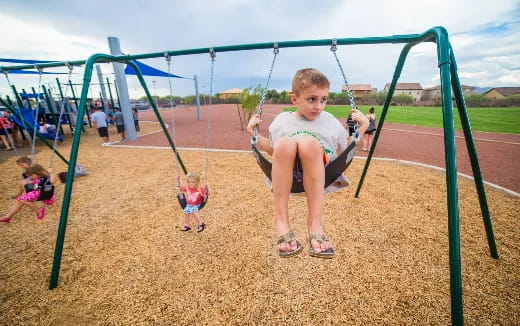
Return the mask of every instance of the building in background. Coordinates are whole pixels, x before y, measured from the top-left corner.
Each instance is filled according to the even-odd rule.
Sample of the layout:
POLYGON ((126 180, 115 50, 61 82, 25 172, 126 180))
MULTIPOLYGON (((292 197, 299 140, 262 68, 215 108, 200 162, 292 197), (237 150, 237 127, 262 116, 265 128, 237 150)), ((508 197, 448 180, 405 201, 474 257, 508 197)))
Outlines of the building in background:
MULTIPOLYGON (((377 89, 373 88, 372 88, 370 84, 349 84, 350 89, 355 99, 356 98, 360 98, 367 97, 372 93, 377 91, 377 89)), ((348 90, 347 89, 346 85, 342 85, 342 92, 346 92, 348 90)))
MULTIPOLYGON (((420 101, 422 97, 423 89, 423 87, 419 84, 421 83, 397 83, 396 87, 394 91, 394 95, 405 94, 413 97, 415 102, 416 101, 420 101)), ((387 83, 384 88, 384 92, 388 92, 391 83, 387 83)))
MULTIPOLYGON (((441 86, 439 85, 437 86, 425 88, 423 89, 421 101, 427 101, 434 100, 441 97, 441 86)), ((476 87, 465 85, 461 85, 461 86, 464 96, 468 95, 474 92, 475 88, 476 87)), ((452 93, 452 98, 453 96, 453 91, 452 93)))
POLYGON ((237 88, 233 88, 219 93, 219 98, 224 99, 232 97, 240 97, 243 91, 242 89, 237 88))
POLYGON ((486 92, 484 94, 485 97, 491 99, 502 99, 512 95, 515 95, 520 94, 520 87, 495 87, 497 88, 492 88, 486 92))

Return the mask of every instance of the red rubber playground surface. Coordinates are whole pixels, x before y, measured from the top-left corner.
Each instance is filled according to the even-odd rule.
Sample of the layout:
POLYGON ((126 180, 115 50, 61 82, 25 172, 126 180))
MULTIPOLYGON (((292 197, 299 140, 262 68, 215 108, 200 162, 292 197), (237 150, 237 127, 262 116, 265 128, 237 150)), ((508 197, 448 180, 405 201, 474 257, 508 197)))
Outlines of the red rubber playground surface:
MULTIPOLYGON (((241 130, 237 106, 233 104, 224 104, 201 108, 201 120, 197 120, 195 107, 176 108, 174 112, 175 126, 175 143, 178 148, 206 148, 207 132, 210 131, 209 149, 250 150, 250 137, 248 133, 241 130), (208 128, 208 111, 210 123, 208 128)), ((375 151, 374 157, 410 161, 445 168, 443 132, 442 128, 423 127, 389 123, 385 123, 377 145, 375 151)), ((520 159, 520 135, 482 132, 473 133, 483 180, 520 194, 520 175, 517 170, 520 159)), ((456 131, 457 172, 473 176, 464 138, 462 131, 456 131)), ((140 136, 136 141, 129 141, 119 145, 169 147, 167 140, 162 132, 140 136)), ((263 121, 261 132, 264 136, 268 125, 284 106, 280 105, 265 105, 263 111, 263 121)), ((172 132, 172 109, 161 109, 161 116, 172 132)), ((140 121, 157 121, 154 111, 140 111, 140 121)), ((355 155, 366 156, 366 152, 358 151, 355 155)), ((368 178, 371 172, 369 168, 368 178)))

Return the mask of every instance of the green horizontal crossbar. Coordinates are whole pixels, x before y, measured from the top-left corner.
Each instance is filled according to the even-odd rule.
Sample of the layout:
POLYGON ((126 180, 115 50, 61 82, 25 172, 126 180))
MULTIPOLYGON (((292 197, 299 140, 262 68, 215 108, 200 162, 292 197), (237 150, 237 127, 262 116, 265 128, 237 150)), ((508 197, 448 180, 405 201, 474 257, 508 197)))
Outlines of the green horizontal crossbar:
MULTIPOLYGON (((166 52, 171 56, 177 56, 209 53, 211 49, 217 52, 225 52, 273 48, 275 43, 277 43, 279 48, 305 47, 318 46, 327 46, 332 44, 333 39, 322 39, 318 40, 284 41, 280 42, 269 42, 223 46, 180 50, 147 53, 135 55, 129 55, 115 56, 114 59, 100 59, 95 62, 100 63, 105 63, 117 61, 122 62, 126 62, 131 60, 155 58, 164 56, 166 52)), ((395 43, 416 43, 421 42, 434 41, 434 34, 436 34, 436 27, 421 34, 415 34, 397 35, 382 37, 344 38, 340 38, 336 39, 338 45, 374 44, 395 43)), ((60 67, 69 65, 76 66, 80 66, 85 64, 87 60, 77 60, 79 61, 55 62, 33 65, 5 66, 0 67, 0 72, 6 72, 13 70, 33 69, 36 67, 41 68, 60 67)))

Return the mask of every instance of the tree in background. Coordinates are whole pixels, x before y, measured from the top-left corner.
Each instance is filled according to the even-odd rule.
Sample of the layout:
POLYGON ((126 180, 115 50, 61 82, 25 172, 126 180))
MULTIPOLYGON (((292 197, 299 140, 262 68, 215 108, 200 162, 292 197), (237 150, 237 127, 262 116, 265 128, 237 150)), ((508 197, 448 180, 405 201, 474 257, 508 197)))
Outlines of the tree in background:
POLYGON ((243 131, 246 129, 248 121, 249 121, 254 113, 256 108, 258 107, 263 89, 259 84, 251 94, 251 87, 244 90, 241 95, 239 100, 240 106, 237 103, 237 107, 241 125, 241 130, 243 131))
POLYGON ((392 97, 392 101, 397 103, 402 106, 406 104, 409 104, 413 103, 414 99, 412 96, 405 94, 399 94, 392 97))
POLYGON ((384 105, 387 95, 387 92, 383 91, 378 91, 380 92, 372 92, 369 96, 370 99, 374 101, 377 105, 384 105))

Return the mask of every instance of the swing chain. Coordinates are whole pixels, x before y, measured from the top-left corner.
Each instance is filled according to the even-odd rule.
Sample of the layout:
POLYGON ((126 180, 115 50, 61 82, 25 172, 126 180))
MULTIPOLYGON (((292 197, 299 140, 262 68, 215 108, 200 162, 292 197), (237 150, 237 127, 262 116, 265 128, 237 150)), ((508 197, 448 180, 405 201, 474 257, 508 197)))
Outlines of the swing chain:
POLYGON ((34 119, 35 123, 33 127, 33 135, 31 147, 32 158, 35 163, 37 162, 36 160, 35 145, 36 141, 37 129, 39 128, 38 117, 39 110, 40 104, 39 98, 40 92, 42 85, 42 78, 43 68, 38 65, 34 65, 37 70, 39 74, 38 88, 35 100, 36 102, 35 116, 34 119))
POLYGON ((209 104, 207 112, 208 112, 207 127, 206 147, 205 162, 205 184, 208 185, 209 173, 209 150, 211 130, 211 110, 213 94, 213 88, 214 72, 216 52, 214 48, 210 48, 211 65, 210 78, 210 89, 209 104))
MULTIPOLYGON (((9 77, 8 70, 2 70, 2 71, 5 76, 9 87, 13 92, 15 96, 15 99, 16 99, 16 93, 15 93, 13 89, 12 84, 9 77)), ((18 104, 15 100, 16 106, 17 108, 18 104)))
MULTIPOLYGON (((49 164, 49 168, 53 168, 53 163, 56 151, 57 142, 61 125, 62 119, 65 109, 65 102, 66 100, 68 106, 68 97, 67 99, 68 88, 66 88, 61 102, 60 113, 58 119, 58 121, 56 127, 56 133, 54 138, 53 145, 50 162, 49 164)), ((70 82, 73 69, 73 64, 72 66, 69 62, 65 62, 66 65, 69 69, 68 79, 70 82)))
MULTIPOLYGON (((173 94, 171 78, 171 56, 168 51, 164 51, 164 56, 167 63, 168 75, 169 90, 170 108, 173 111, 171 112, 172 118, 172 138, 175 143, 176 136, 175 127, 174 111, 173 102, 173 94)), ((178 161, 178 157, 176 153, 174 153, 174 158, 175 166, 177 174, 176 181, 177 179, 177 186, 180 190, 181 187, 180 178, 180 165, 178 161)))
MULTIPOLYGON (((273 46, 274 46, 273 51, 274 56, 273 57, 265 87, 262 91, 261 99, 260 100, 256 114, 261 115, 263 110, 263 107, 265 99, 267 92, 274 67, 277 56, 279 52, 279 43, 275 42, 273 46)), ((251 143, 255 146, 258 142, 258 125, 254 127, 253 131, 253 135, 251 139, 251 143)))
MULTIPOLYGON (((331 50, 335 58, 338 65, 344 81, 347 91, 348 96, 350 101, 350 104, 352 109, 356 109, 356 106, 353 94, 352 93, 348 82, 343 68, 339 59, 336 53, 338 43, 336 38, 333 38, 330 50, 331 50)), ((357 142, 360 140, 360 136, 358 130, 359 124, 356 122, 354 126, 354 130, 353 141, 357 142)))

